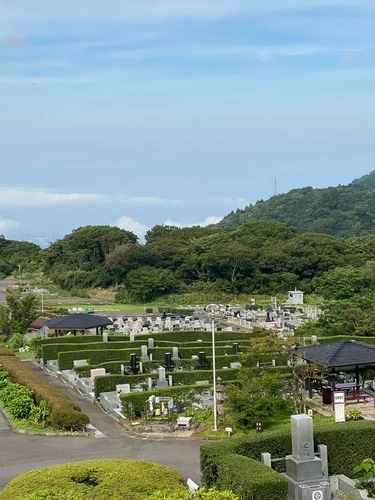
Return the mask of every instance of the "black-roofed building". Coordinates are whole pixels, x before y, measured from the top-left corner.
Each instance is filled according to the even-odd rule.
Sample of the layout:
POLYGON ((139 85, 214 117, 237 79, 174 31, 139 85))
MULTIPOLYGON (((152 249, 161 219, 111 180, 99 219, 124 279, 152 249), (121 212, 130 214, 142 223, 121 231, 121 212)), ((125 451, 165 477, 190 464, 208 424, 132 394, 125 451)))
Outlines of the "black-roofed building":
POLYGON ((299 356, 308 363, 318 365, 323 368, 331 370, 332 382, 332 391, 335 391, 336 381, 336 370, 348 368, 355 367, 355 379, 354 383, 357 393, 360 394, 359 368, 362 366, 375 366, 375 346, 360 341, 350 340, 344 340, 330 343, 324 343, 296 349, 294 353, 299 356))
POLYGON ((44 323, 46 327, 55 331, 55 336, 59 336, 70 332, 75 335, 78 331, 83 334, 88 331, 95 330, 96 334, 102 334, 105 327, 114 324, 109 318, 85 313, 75 313, 49 320, 44 323))

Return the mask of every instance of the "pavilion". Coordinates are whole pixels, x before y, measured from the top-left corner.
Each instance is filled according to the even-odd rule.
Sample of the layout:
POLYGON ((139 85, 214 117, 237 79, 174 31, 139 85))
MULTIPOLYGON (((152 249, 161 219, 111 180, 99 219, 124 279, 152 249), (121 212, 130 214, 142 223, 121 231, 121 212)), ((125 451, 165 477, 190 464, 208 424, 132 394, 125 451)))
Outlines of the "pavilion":
POLYGON ((53 319, 45 322, 46 327, 55 331, 55 337, 60 336, 71 331, 75 336, 78 331, 83 334, 88 330, 96 329, 96 335, 103 334, 104 327, 114 324, 109 318, 85 313, 76 313, 74 314, 70 314, 53 319))
MULTIPOLYGON (((336 342, 319 344, 300 348, 295 350, 294 354, 302 357, 307 363, 319 365, 323 368, 330 369, 332 374, 332 393, 335 389, 336 382, 335 377, 336 370, 340 368, 355 367, 355 386, 359 392, 360 383, 359 378, 359 367, 369 365, 375 365, 375 346, 360 341, 350 340, 344 340, 336 342)), ((311 379, 309 385, 310 398, 311 396, 311 379)))

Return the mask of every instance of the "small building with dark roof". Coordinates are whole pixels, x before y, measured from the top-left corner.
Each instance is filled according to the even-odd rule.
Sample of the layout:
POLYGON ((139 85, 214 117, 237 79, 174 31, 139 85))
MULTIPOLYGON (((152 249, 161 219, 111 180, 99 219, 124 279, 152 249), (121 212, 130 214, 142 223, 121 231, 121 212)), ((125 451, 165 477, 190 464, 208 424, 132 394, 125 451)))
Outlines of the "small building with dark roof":
POLYGON ((74 314, 70 314, 53 319, 45 322, 46 327, 55 331, 55 336, 64 335, 62 334, 70 332, 75 335, 78 331, 83 334, 88 330, 96 329, 96 334, 103 334, 104 327, 114 324, 109 318, 85 313, 76 313, 74 314))

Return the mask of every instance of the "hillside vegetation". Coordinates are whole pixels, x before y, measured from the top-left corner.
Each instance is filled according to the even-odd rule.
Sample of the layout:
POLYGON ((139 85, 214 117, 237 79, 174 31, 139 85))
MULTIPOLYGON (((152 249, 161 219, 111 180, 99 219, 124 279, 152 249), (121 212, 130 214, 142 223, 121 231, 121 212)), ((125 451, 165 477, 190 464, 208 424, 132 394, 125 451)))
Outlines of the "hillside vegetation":
POLYGON ((264 220, 271 220, 294 226, 302 233, 323 233, 342 238, 347 238, 355 236, 363 236, 375 233, 375 189, 371 187, 364 187, 373 184, 375 175, 369 174, 368 179, 364 178, 359 179, 349 186, 330 187, 325 189, 314 189, 310 187, 292 190, 288 193, 275 196, 265 201, 261 200, 256 203, 245 208, 229 214, 219 223, 217 227, 233 229, 246 223, 264 220))
POLYGON ((125 303, 145 303, 158 301, 162 303, 181 303, 181 295, 194 298, 191 303, 200 303, 207 300, 226 301, 226 297, 233 297, 243 294, 246 302, 250 294, 262 294, 266 295, 284 293, 296 287, 307 293, 315 293, 328 298, 348 299, 354 295, 375 292, 375 234, 357 238, 337 238, 324 234, 303 234, 294 227, 275 221, 247 222, 235 229, 191 227, 181 228, 166 226, 156 226, 147 233, 145 245, 139 244, 135 235, 115 227, 105 226, 90 226, 77 229, 45 250, 36 249, 34 253, 22 258, 22 251, 3 261, 17 272, 16 262, 22 262, 22 272, 37 275, 76 296, 82 296, 90 287, 103 288, 112 287, 117 290, 116 300, 125 303))

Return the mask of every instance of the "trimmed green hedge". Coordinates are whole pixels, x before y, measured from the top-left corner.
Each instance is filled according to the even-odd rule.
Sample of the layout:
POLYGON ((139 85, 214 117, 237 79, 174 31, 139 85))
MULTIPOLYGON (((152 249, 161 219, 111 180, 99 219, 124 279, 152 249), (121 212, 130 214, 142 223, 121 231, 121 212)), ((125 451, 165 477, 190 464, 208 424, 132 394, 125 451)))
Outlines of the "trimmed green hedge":
MULTIPOLYGON (((102 347, 101 349, 76 350, 63 352, 59 352, 57 358, 50 359, 58 359, 59 370, 67 370, 72 369, 74 360, 82 359, 86 359, 90 365, 99 364, 111 361, 120 361, 124 364, 129 364, 130 360, 130 354, 135 353, 140 361, 141 350, 136 348, 124 349, 107 349, 102 347)), ((233 355, 228 348, 216 348, 216 357, 218 369, 224 366, 229 366, 229 362, 239 361, 239 355, 233 355)), ((160 365, 164 363, 165 353, 172 350, 163 348, 154 348, 147 351, 153 354, 153 361, 159 361, 160 365)), ((201 349, 186 348, 179 350, 182 360, 188 360, 194 355, 198 356, 201 349)), ((204 350, 210 367, 210 362, 212 350, 207 347, 204 350)), ((49 346, 44 346, 43 350, 49 346)))
POLYGON ((196 399, 196 391, 206 389, 211 387, 211 383, 207 385, 193 386, 178 386, 168 387, 164 389, 154 389, 151 391, 145 391, 137 393, 122 394, 120 397, 122 404, 122 413, 129 418, 136 414, 143 414, 145 409, 146 402, 150 396, 155 395, 153 396, 169 397, 173 398, 175 407, 189 405, 196 399))
POLYGON ((325 343, 336 342, 344 340, 352 340, 364 342, 373 345, 375 344, 375 337, 361 336, 343 336, 339 335, 341 336, 318 337, 318 339, 317 339, 319 343, 325 343))
MULTIPOLYGON (((221 489, 231 489, 242 498, 246 500, 251 500, 259 498, 255 496, 241 496, 236 488, 236 484, 241 485, 244 479, 239 466, 235 465, 234 459, 232 469, 228 460, 228 456, 239 455, 254 460, 259 461, 262 452, 269 452, 273 458, 280 458, 291 454, 291 437, 289 429, 284 431, 272 431, 236 439, 203 445, 201 449, 201 468, 203 485, 209 487, 219 483, 221 489)), ((373 422, 365 421, 342 423, 338 425, 315 426, 314 431, 315 445, 324 444, 328 446, 329 470, 329 475, 344 474, 352 478, 353 468, 365 458, 375 458, 375 426, 373 422)), ((274 468, 279 472, 285 472, 285 461, 274 462, 274 468)), ((248 474, 251 475, 253 463, 248 461, 248 474)), ((275 496, 262 496, 262 500, 274 500, 275 496)))
MULTIPOLYGON (((140 354, 141 345, 148 345, 147 338, 133 342, 123 341, 119 341, 115 343, 91 342, 87 343, 79 342, 77 344, 71 336, 71 343, 66 342, 62 343, 44 344, 38 348, 37 355, 43 359, 43 363, 47 365, 47 361, 58 359, 59 352, 75 352, 83 350, 106 350, 129 349, 140 354)), ((207 354, 212 352, 212 344, 208 342, 197 343, 199 342, 180 343, 169 341, 158 341, 157 345, 149 351, 155 355, 156 359, 161 359, 161 355, 172 350, 172 347, 178 347, 181 354, 185 358, 195 354, 203 349, 207 354), (154 352, 153 349, 159 349, 154 352)), ((226 341, 215 342, 216 350, 223 353, 232 354, 234 346, 226 341)), ((250 347, 250 341, 240 343, 239 348, 240 352, 244 352, 250 347)))
POLYGON ((282 500, 288 498, 288 484, 286 479, 278 473, 268 467, 257 461, 237 454, 231 454, 221 458, 218 468, 218 480, 215 485, 220 490, 231 490, 242 500, 282 500), (235 469, 236 474, 232 474, 235 469))
POLYGON ((37 375, 16 357, 12 356, 2 356, 0 359, 0 364, 8 373, 13 382, 23 385, 33 391, 35 399, 38 405, 44 400, 51 410, 50 419, 52 426, 57 429, 74 430, 79 430, 84 429, 89 422, 89 417, 81 412, 80 407, 74 403, 64 392, 51 386, 44 380, 37 375))
MULTIPOLYGON (((98 398, 101 392, 110 392, 116 390, 116 385, 123 384, 129 384, 132 386, 135 384, 143 383, 147 386, 147 380, 150 376, 154 381, 158 379, 158 374, 140 374, 138 375, 109 375, 96 377, 94 381, 94 387, 95 397, 98 398)), ((212 371, 206 371, 196 370, 191 372, 166 372, 166 377, 172 374, 174 387, 176 384, 183 385, 194 385, 198 381, 208 380, 211 385, 213 384, 212 375, 212 371)), ((233 381, 236 377, 237 370, 231 369, 226 370, 217 370, 217 377, 221 377, 224 382, 233 381)), ((201 386, 196 386, 197 388, 201 386)))
POLYGON ((3 356, 15 356, 15 354, 11 349, 4 347, 0 347, 0 357, 3 356))
POLYGON ((20 500, 26 498, 34 492, 50 492, 50 496, 42 496, 38 498, 60 498, 61 491, 70 494, 75 498, 86 499, 107 500, 111 498, 120 499, 142 500, 147 498, 157 490, 161 489, 170 492, 186 491, 183 474, 167 466, 136 460, 105 459, 103 460, 91 460, 54 466, 31 471, 21 475, 11 481, 0 494, 0 500, 20 500))

